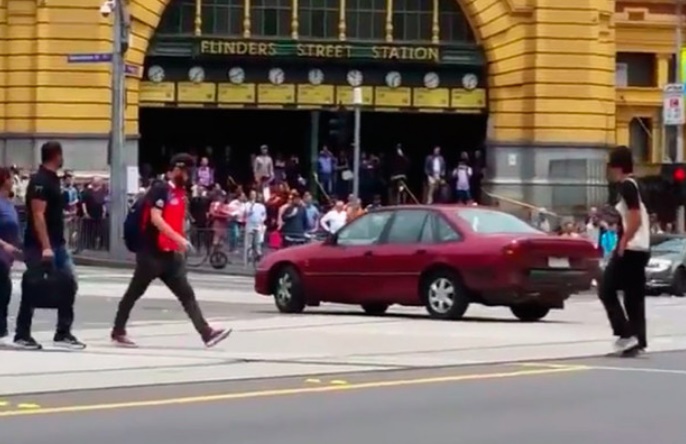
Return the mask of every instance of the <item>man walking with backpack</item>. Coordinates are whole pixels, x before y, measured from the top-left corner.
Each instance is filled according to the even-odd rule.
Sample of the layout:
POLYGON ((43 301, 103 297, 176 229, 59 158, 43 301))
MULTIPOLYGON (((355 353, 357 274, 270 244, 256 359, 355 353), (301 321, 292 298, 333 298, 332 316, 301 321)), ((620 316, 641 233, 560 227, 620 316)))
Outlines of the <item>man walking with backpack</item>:
POLYGON ((186 197, 185 186, 194 165, 192 157, 186 153, 173 156, 167 175, 168 182, 160 181, 154 183, 141 201, 136 203, 127 217, 124 229, 125 242, 130 251, 136 252, 136 265, 132 279, 119 305, 110 339, 117 345, 125 347, 135 347, 136 343, 127 336, 126 326, 130 313, 138 299, 143 295, 153 280, 159 278, 168 287, 181 303, 203 341, 207 347, 212 347, 228 337, 231 329, 213 329, 206 321, 197 302, 195 294, 188 281, 185 265, 184 253, 193 247, 183 234, 186 217, 186 197))

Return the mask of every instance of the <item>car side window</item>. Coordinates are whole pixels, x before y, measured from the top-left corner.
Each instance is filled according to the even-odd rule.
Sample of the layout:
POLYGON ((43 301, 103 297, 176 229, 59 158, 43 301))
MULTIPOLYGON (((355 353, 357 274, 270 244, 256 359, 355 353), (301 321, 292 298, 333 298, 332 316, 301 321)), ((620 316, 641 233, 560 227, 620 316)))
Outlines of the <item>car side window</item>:
POLYGON ((436 237, 437 237, 436 242, 450 242, 460 240, 460 236, 455 229, 451 227, 447 221, 441 216, 436 217, 437 224, 436 237))
POLYGON ((337 245, 346 246, 361 246, 372 245, 378 242, 381 235, 392 214, 391 212, 374 212, 359 217, 343 228, 337 234, 337 245))
POLYGON ((428 215, 427 211, 419 210, 401 210, 396 211, 385 241, 389 244, 411 244, 420 242, 425 225, 428 225, 428 215))
POLYGON ((427 219, 422 230, 420 237, 420 243, 425 244, 430 244, 435 242, 434 228, 436 224, 436 216, 433 214, 429 214, 427 219))

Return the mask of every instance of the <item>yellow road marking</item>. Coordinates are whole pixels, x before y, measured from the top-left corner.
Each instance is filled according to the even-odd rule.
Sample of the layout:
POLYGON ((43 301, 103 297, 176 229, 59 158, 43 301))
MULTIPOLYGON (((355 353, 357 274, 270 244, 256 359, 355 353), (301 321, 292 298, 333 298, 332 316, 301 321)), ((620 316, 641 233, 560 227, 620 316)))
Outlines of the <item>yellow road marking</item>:
POLYGON ((305 380, 306 383, 317 384, 321 383, 321 381, 320 379, 310 378, 305 380))
POLYGON ((585 365, 563 364, 559 364, 544 362, 531 362, 527 363, 522 363, 516 364, 523 367, 537 368, 552 369, 559 369, 573 367, 583 367, 587 369, 591 369, 591 367, 585 365))
POLYGON ((347 381, 343 380, 332 380, 330 383, 333 385, 339 385, 337 386, 347 385, 348 383, 347 381))
POLYGON ((32 403, 21 403, 17 405, 17 408, 22 409, 36 409, 40 408, 40 405, 32 403))
POLYGON ((5 401, 0 401, 0 407, 5 407, 9 405, 9 402, 5 401))
POLYGON ((400 380, 379 381, 342 385, 331 385, 316 387, 265 390, 234 393, 154 400, 67 406, 57 407, 47 407, 30 410, 18 410, 0 411, 0 417, 39 415, 67 413, 87 412, 109 410, 193 404, 266 397, 277 397, 320 393, 408 386, 453 382, 510 378, 582 371, 588 370, 587 366, 570 365, 562 368, 547 368, 495 373, 482 373, 400 380))

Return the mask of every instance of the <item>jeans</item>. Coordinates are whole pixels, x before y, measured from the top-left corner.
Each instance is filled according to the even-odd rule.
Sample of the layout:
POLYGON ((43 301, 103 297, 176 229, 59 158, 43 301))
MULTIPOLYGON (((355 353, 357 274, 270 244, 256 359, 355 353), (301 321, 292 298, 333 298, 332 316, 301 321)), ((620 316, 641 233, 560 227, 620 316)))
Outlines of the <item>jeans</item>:
POLYGON ((8 264, 2 263, 0 261, 0 338, 8 335, 8 330, 7 319, 8 317, 8 309, 11 298, 12 288, 11 272, 8 264))
MULTIPOLYGON (((30 298, 22 294, 16 325, 15 339, 25 339, 31 337, 31 328, 34 309, 30 302, 30 298)), ((60 307, 57 311, 57 317, 56 336, 60 336, 69 335, 74 321, 74 306, 71 304, 60 307)), ((74 268, 73 262, 69 252, 63 244, 62 246, 53 247, 54 256, 53 264, 56 269, 69 274, 75 279, 74 268)), ((43 266, 42 251, 37 248, 29 248, 24 251, 24 259, 27 269, 30 269, 43 266)))
POLYGON ((648 252, 625 250, 622 256, 615 255, 611 257, 604 271, 601 281, 598 286, 598 295, 604 306, 614 335, 621 338, 637 337, 640 347, 647 348, 645 308, 645 289, 646 281, 645 268, 648 262, 650 254, 648 252), (624 308, 620 303, 617 290, 622 290, 624 295, 624 308))
POLYGON ((235 251, 238 244, 238 240, 240 232, 239 227, 239 223, 235 221, 229 221, 228 226, 228 242, 230 251, 235 251))
POLYGON ((326 194, 330 195, 334 192, 334 177, 333 173, 319 173, 319 181, 326 194))
POLYGON ((142 252, 136 255, 136 265, 133 276, 127 289, 119 304, 114 322, 113 333, 118 334, 125 334, 127 321, 135 304, 143 295, 153 280, 159 278, 172 292, 182 305, 197 331, 204 337, 210 330, 209 326, 205 319, 197 302, 195 294, 188 280, 184 259, 181 254, 170 252, 142 252))

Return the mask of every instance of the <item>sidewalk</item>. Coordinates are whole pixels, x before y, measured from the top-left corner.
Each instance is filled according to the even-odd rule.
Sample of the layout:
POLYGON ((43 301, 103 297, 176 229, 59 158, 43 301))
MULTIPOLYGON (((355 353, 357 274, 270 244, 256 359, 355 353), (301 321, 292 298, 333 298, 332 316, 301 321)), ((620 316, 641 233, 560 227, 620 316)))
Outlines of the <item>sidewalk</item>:
MULTIPOLYGON (((134 255, 132 254, 124 261, 112 260, 108 251, 92 251, 88 250, 73 255, 73 260, 76 265, 93 266, 111 268, 120 268, 129 269, 134 267, 134 255)), ((201 273, 249 276, 254 275, 254 270, 249 267, 244 266, 239 256, 229 258, 234 262, 227 265, 225 269, 219 270, 213 269, 208 263, 198 267, 188 267, 189 271, 201 273)))
MULTIPOLYGON (((129 330, 142 347, 137 349, 116 349, 109 344, 106 329, 79 330, 79 335, 90 344, 84 352, 42 352, 0 351, 3 364, 0 368, 0 395, 84 389, 290 376, 393 369, 566 358, 606 354, 610 349, 611 338, 603 310, 595 300, 582 300, 571 303, 566 310, 553 313, 547 322, 528 324, 514 321, 509 311, 475 306, 470 308, 467 320, 460 322, 439 322, 420 317, 402 317, 402 313, 416 315, 424 312, 417 309, 399 309, 400 316, 372 317, 357 314, 355 307, 347 308, 348 314, 309 313, 289 316, 276 314, 266 301, 257 319, 232 320, 233 335, 214 349, 204 349, 188 322, 138 323, 129 330)), ((686 299, 654 298, 649 300, 650 351, 686 350, 686 299)), ((38 340, 48 342, 50 333, 36 334, 38 340)), ((213 319, 219 323, 227 323, 227 319, 213 319)))

